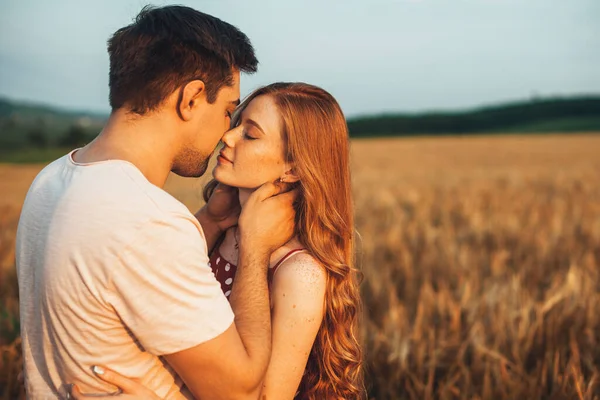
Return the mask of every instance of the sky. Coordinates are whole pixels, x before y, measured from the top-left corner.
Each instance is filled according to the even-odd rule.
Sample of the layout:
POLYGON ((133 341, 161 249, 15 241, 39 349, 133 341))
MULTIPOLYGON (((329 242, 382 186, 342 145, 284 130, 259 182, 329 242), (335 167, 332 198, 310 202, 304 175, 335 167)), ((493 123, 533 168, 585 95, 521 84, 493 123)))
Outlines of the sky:
MULTIPOLYGON (((333 94, 349 116, 389 112, 418 112, 434 110, 455 110, 530 98, 600 93, 600 0, 232 0, 180 1, 175 4, 187 5, 220 18, 236 26, 249 36, 256 50, 260 65, 257 74, 242 76, 242 96, 262 85, 277 81, 303 81, 321 86, 333 94)), ((108 58, 105 42, 115 30, 129 24, 142 7, 148 3, 156 5, 173 4, 165 1, 117 0, 0 0, 0 96, 80 110, 108 112, 108 58)))

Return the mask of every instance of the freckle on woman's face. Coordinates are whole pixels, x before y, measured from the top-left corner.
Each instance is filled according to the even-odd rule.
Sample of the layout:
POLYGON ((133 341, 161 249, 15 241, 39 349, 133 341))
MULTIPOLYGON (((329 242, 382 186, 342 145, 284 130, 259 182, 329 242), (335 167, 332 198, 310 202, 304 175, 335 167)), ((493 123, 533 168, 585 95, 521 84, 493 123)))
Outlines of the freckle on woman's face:
POLYGON ((267 95, 261 95, 252 100, 242 113, 240 120, 237 126, 225 133, 222 140, 224 144, 217 165, 213 171, 213 176, 219 181, 228 185, 243 188, 254 189, 269 181, 274 181, 283 175, 288 168, 284 155, 284 141, 282 131, 283 126, 277 106, 271 97, 267 95))

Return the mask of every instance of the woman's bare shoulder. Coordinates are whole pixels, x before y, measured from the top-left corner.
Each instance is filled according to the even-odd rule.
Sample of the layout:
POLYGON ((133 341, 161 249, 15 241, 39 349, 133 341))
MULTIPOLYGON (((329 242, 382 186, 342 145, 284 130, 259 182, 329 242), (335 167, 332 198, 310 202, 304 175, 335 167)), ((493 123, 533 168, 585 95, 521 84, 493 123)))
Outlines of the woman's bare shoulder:
POLYGON ((293 295, 306 296, 307 294, 314 295, 324 295, 327 281, 327 273, 325 267, 313 256, 309 252, 303 251, 295 254, 283 262, 278 268, 273 280, 273 290, 280 293, 285 291, 289 295, 293 295))

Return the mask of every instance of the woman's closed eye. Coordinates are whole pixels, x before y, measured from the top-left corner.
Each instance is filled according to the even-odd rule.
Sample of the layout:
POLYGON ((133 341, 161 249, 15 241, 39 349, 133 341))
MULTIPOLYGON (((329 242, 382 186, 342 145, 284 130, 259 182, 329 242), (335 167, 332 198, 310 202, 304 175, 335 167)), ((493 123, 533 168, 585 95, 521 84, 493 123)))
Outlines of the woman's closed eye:
POLYGON ((247 131, 244 131, 244 138, 248 140, 255 140, 259 138, 255 137, 254 137, 250 135, 247 131))

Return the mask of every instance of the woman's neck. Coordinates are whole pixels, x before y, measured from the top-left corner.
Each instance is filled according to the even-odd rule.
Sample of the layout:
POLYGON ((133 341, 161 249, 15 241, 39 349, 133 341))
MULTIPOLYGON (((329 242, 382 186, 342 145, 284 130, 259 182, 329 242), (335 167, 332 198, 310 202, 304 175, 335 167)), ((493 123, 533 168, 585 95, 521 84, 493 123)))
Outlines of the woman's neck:
POLYGON ((239 188, 238 189, 239 197, 239 201, 242 208, 243 208, 251 194, 255 191, 255 189, 239 188))
MULTIPOLYGON (((281 247, 273 252, 271 256, 271 264, 273 264, 277 261, 282 257, 290 250, 296 248, 301 248, 303 247, 296 236, 294 236, 286 243, 281 247)), ((239 197, 239 201, 243 210, 243 208, 251 194, 256 190, 254 189, 238 188, 239 197)), ((232 234, 233 242, 237 243, 239 238, 235 237, 237 234, 237 228, 234 228, 232 234)), ((227 243, 224 243, 226 248, 228 248, 231 252, 232 243, 227 247, 227 243)), ((235 251, 237 259, 237 247, 235 251)))

